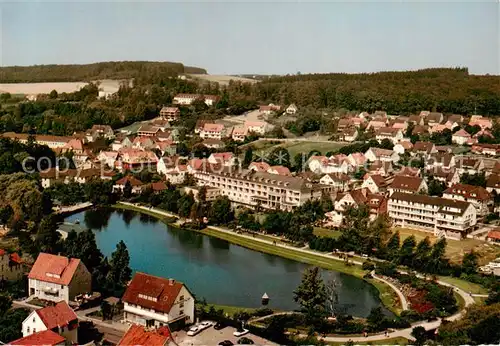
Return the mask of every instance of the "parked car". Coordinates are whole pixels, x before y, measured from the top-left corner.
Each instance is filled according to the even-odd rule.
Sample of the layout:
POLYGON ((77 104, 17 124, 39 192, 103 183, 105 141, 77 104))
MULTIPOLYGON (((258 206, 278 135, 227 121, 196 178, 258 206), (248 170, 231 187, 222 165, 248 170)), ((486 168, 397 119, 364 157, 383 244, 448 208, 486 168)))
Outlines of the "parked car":
POLYGON ((194 326, 190 327, 190 328, 187 333, 188 336, 193 336, 199 333, 202 330, 198 327, 200 326, 194 326))
POLYGON ((221 342, 217 345, 224 346, 231 346, 235 344, 229 340, 225 340, 221 342))
POLYGON ((222 322, 217 322, 214 327, 215 330, 220 330, 226 327, 226 325, 222 322))
POLYGON ((202 321, 199 325, 199 327, 203 330, 208 328, 212 326, 213 324, 213 322, 209 321, 202 321))
POLYGON ((234 332, 233 333, 234 336, 239 337, 240 337, 250 332, 248 331, 250 330, 244 329, 242 331, 238 330, 234 332))
POLYGON ((254 344, 254 341, 251 339, 247 337, 244 337, 240 338, 237 342, 237 344, 254 344))

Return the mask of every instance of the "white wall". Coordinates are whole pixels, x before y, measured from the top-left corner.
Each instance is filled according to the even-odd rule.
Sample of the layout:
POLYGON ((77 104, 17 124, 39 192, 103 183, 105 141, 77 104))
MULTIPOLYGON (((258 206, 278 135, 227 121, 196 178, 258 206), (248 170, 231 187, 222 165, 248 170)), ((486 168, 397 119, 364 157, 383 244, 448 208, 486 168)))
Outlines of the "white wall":
POLYGON ((68 286, 61 285, 59 284, 41 281, 34 279, 29 279, 29 295, 31 295, 31 289, 35 289, 35 295, 37 298, 57 302, 63 300, 67 303, 69 303, 69 290, 68 286), (47 287, 52 288, 58 290, 58 295, 52 295, 46 294, 44 290, 47 287))

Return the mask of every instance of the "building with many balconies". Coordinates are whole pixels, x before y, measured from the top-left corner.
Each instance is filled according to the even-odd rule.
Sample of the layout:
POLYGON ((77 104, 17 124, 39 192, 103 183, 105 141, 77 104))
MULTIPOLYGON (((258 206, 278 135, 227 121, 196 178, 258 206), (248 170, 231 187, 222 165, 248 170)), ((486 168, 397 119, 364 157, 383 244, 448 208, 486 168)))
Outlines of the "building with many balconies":
POLYGON ((476 209, 472 204, 467 202, 423 195, 394 192, 391 196, 388 203, 388 215, 392 220, 394 225, 433 232, 435 236, 449 238, 457 240, 464 238, 473 228, 476 224, 476 209))

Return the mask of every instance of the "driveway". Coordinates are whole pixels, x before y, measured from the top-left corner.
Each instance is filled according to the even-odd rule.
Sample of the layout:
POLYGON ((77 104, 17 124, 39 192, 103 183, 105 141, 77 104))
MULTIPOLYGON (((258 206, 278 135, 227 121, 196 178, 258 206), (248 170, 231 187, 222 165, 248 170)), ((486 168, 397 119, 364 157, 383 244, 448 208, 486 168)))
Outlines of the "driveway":
MULTIPOLYGON (((185 331, 174 332, 174 339, 179 346, 194 346, 217 345, 222 341, 226 340, 230 340, 235 346, 240 338, 233 336, 233 333, 236 329, 232 327, 227 327, 220 330, 216 330, 212 326, 205 330, 194 336, 187 336, 185 331)), ((278 345, 270 341, 254 335, 249 333, 244 336, 254 341, 255 345, 278 345)))

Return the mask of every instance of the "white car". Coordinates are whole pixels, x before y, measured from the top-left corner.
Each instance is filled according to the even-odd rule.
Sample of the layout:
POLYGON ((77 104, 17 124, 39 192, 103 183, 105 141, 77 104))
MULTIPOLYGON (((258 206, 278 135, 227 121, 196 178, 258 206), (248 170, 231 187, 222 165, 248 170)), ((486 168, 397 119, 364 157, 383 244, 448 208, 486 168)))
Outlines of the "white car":
POLYGON ((241 331, 237 331, 233 332, 233 335, 236 337, 240 337, 250 332, 248 331, 250 330, 244 329, 241 331))
POLYGON ((198 327, 200 326, 193 326, 188 330, 187 335, 189 336, 193 336, 199 333, 202 330, 198 327))
POLYGON ((209 321, 203 321, 199 324, 199 328, 203 330, 212 326, 213 324, 213 322, 209 321))

